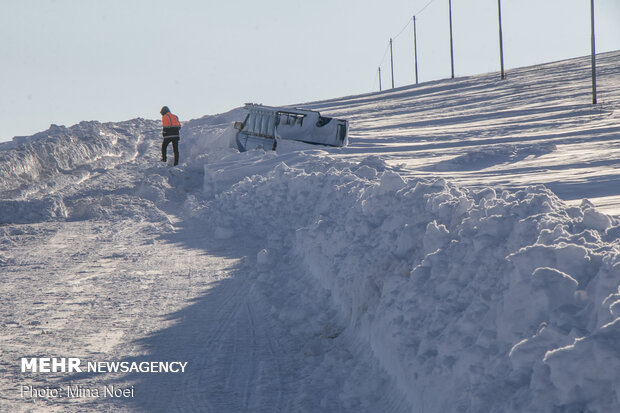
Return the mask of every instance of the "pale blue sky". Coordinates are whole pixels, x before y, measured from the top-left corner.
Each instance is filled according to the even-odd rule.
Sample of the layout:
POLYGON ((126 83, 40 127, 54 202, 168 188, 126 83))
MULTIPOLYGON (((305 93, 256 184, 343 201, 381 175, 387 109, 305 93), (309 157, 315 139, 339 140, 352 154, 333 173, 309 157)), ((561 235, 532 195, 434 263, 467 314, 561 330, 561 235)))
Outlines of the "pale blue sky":
MULTIPOLYGON (((156 119, 161 105, 168 105, 183 120, 224 112, 248 102, 281 105, 369 92, 378 89, 377 68, 381 62, 384 88, 390 85, 389 55, 385 54, 389 38, 397 36, 411 17, 430 0, 316 0, 312 1, 280 0, 245 1, 237 0, 106 0, 1 0, 0 29, 2 60, 0 90, 0 142, 46 129, 51 123, 71 125, 82 120, 117 121, 140 117, 156 119)), ((590 53, 590 2, 586 0, 502 0, 506 68, 511 68, 585 55, 590 53)), ((497 0, 452 0, 456 77, 499 70, 497 0)), ((420 82, 449 77, 448 0, 434 0, 417 18, 420 82)), ((596 0, 597 52, 620 50, 620 0, 596 0)), ((412 24, 394 40, 395 82, 397 87, 414 83, 412 24)))

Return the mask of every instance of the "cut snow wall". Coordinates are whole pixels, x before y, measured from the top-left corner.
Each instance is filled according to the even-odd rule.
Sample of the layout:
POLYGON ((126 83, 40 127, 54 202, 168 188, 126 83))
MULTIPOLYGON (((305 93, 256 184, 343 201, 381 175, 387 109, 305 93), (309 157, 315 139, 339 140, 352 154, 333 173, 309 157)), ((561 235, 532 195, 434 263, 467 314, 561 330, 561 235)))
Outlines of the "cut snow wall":
POLYGON ((513 193, 496 191, 492 188, 473 191, 462 189, 441 180, 404 180, 373 158, 356 165, 330 158, 299 155, 294 168, 282 162, 271 171, 248 176, 233 185, 214 190, 206 212, 210 222, 216 222, 215 233, 229 237, 251 231, 263 238, 266 246, 283 257, 293 253, 328 292, 353 333, 368 344, 417 412, 547 412, 555 408, 580 408, 603 412, 620 410, 617 373, 620 369, 620 354, 616 344, 620 273, 617 240, 620 229, 616 220, 597 212, 588 202, 570 209, 544 187, 533 187, 513 193))
POLYGON ((0 191, 16 189, 24 185, 31 185, 38 181, 48 179, 58 174, 71 172, 79 167, 91 164, 104 157, 115 158, 119 160, 125 160, 136 155, 139 135, 143 130, 155 127, 155 122, 138 119, 117 124, 102 124, 98 122, 82 122, 69 128, 62 126, 52 125, 48 130, 26 138, 18 139, 10 150, 0 150, 0 175, 4 178, 0 182, 0 191))

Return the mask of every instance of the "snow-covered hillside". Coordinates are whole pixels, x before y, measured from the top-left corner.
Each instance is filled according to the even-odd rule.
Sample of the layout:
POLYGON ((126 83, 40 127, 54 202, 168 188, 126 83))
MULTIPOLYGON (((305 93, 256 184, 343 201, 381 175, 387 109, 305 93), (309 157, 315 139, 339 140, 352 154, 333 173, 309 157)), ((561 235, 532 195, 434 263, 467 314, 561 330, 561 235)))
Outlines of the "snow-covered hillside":
POLYGON ((527 185, 544 184, 572 205, 577 205, 586 196, 604 211, 620 215, 617 181, 619 118, 617 109, 620 104, 620 68, 618 53, 609 53, 597 57, 598 106, 592 106, 590 60, 585 58, 511 70, 503 82, 496 74, 425 83, 416 87, 391 90, 376 94, 337 99, 305 106, 326 110, 331 114, 349 119, 352 123, 352 148, 345 154, 356 159, 369 155, 380 155, 391 167, 402 166, 398 172, 407 177, 439 176, 459 184, 470 186, 500 185, 511 188, 522 188, 527 185))
POLYGON ((608 412, 620 410, 620 218, 620 186, 614 169, 620 162, 620 77, 619 52, 599 56, 599 106, 590 106, 588 59, 578 59, 511 71, 507 81, 483 75, 301 105, 350 120, 350 146, 340 149, 280 144, 278 152, 239 152, 229 147, 233 121, 243 119, 243 109, 186 122, 182 130, 180 166, 174 168, 159 162, 159 122, 140 119, 116 123, 83 122, 71 127, 59 127, 0 146, 0 297, 0 411, 237 411, 496 412, 608 412), (85 361, 137 362, 166 361, 188 362, 183 373, 36 373, 20 371, 21 357, 78 357, 85 361), (131 397, 67 397, 70 389, 104 389, 108 386, 132 390, 131 397), (58 389, 65 397, 49 396, 49 389, 58 389), (31 390, 48 388, 47 395, 31 390))

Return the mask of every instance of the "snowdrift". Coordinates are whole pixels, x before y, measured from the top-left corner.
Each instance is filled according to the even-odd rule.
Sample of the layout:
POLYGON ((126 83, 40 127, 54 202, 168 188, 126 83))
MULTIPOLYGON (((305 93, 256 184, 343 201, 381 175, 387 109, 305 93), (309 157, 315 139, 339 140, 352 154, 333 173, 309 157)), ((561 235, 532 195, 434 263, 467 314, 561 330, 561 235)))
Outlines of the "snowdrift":
POLYGON ((117 123, 102 124, 95 121, 83 122, 68 128, 64 126, 52 125, 48 130, 29 137, 20 137, 6 145, 10 150, 0 151, 0 172, 4 178, 0 184, 0 190, 14 189, 23 186, 31 186, 39 179, 66 172, 74 173, 79 166, 88 165, 91 169, 97 166, 97 160, 104 158, 119 158, 117 162, 100 162, 107 167, 121 161, 126 161, 137 154, 137 146, 140 142, 142 137, 138 136, 138 132, 148 127, 152 129, 157 127, 156 122, 139 119, 117 123))
POLYGON ((620 232, 619 220, 600 213, 586 200, 580 207, 568 207, 542 185, 512 193, 488 188, 470 191, 440 179, 403 179, 374 156, 359 163, 348 163, 317 152, 279 156, 252 152, 213 159, 205 167, 205 188, 212 199, 200 209, 215 237, 233 237, 251 231, 266 247, 257 258, 259 263, 264 256, 294 256, 330 294, 348 328, 372 347, 373 352, 409 399, 414 412, 485 412, 614 411, 620 409, 618 401, 620 361, 618 280, 620 276, 617 236, 620 232), (233 164, 246 162, 238 182, 220 190, 213 188, 220 180, 217 171, 227 170, 230 183, 233 164))
POLYGON ((157 122, 138 119, 129 121, 103 124, 95 121, 85 122, 69 127, 53 125, 47 130, 29 137, 19 137, 10 142, 2 144, 0 152, 0 224, 17 223, 30 223, 56 219, 65 219, 70 216, 61 193, 65 187, 81 182, 94 175, 103 173, 119 164, 133 159, 137 156, 146 136, 155 133, 157 122))

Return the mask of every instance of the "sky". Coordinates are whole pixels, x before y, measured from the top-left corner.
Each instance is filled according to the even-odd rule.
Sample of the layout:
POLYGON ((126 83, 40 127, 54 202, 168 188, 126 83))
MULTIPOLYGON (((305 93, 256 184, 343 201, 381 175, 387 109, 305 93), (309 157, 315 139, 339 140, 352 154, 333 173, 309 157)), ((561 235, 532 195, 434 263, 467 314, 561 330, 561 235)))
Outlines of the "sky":
MULTIPOLYGON (((0 141, 45 130, 52 124, 69 126, 83 120, 118 121, 140 117, 158 120, 160 106, 167 105, 182 121, 227 111, 248 102, 284 105, 379 91, 378 69, 380 65, 383 89, 391 87, 389 39, 393 37, 394 82, 396 87, 415 83, 412 16, 416 14, 419 82, 451 77, 448 0, 316 0, 312 1, 286 0, 174 0, 1 0, 0 29, 2 57, 0 91, 0 141)), ((590 54, 590 0, 501 0, 505 67, 509 69, 590 54)), ((499 71, 499 54, 497 0, 452 0, 455 77, 499 71)), ((620 0, 595 0, 597 52, 620 50, 620 0)))

